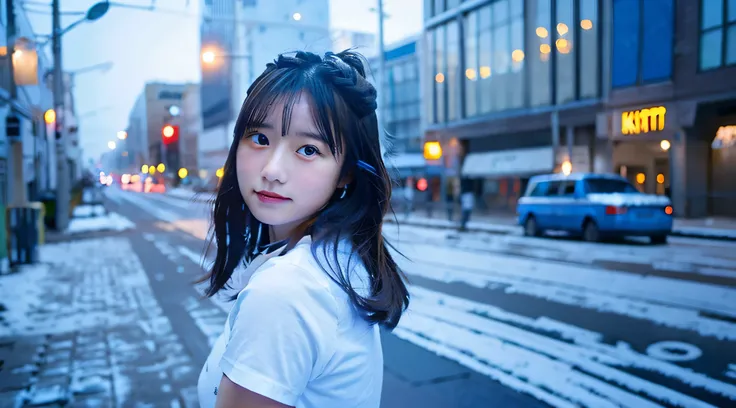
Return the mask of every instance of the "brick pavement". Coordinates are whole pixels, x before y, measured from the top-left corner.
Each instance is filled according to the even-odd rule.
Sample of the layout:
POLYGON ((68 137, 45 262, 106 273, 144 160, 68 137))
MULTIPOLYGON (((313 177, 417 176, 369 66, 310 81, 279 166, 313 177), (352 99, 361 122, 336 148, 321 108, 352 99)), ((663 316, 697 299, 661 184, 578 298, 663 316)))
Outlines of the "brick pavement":
POLYGON ((199 368, 189 355, 152 293, 147 276, 128 239, 123 237, 107 237, 47 245, 41 248, 41 264, 21 268, 19 272, 0 276, 0 395, 0 408, 36 406, 93 407, 193 407, 197 406, 195 386, 199 368))

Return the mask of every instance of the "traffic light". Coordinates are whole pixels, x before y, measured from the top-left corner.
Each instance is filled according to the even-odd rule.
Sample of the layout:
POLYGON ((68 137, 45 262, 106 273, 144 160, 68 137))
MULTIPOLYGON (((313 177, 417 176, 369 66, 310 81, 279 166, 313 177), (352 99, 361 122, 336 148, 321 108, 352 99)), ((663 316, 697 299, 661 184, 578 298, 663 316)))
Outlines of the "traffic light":
POLYGON ((179 137, 179 125, 173 125, 167 124, 162 127, 162 138, 164 145, 168 145, 177 141, 179 137))

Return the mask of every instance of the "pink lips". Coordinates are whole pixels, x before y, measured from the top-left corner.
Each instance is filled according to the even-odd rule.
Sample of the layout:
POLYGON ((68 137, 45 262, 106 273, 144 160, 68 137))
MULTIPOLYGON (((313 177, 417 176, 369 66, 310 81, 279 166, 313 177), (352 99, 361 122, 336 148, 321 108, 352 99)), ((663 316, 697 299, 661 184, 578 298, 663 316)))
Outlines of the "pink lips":
POLYGON ((289 198, 285 197, 273 192, 263 190, 261 191, 255 191, 260 201, 264 203, 282 203, 290 200, 289 198))

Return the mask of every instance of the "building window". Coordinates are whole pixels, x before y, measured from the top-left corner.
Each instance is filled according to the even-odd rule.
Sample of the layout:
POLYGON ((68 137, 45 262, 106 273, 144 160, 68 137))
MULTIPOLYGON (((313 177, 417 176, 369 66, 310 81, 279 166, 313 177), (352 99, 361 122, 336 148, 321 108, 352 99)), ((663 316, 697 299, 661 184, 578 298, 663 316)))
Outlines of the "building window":
POLYGON ((700 69, 705 70, 736 64, 736 0, 701 0, 700 33, 700 69))
POLYGON ((446 83, 448 99, 447 102, 447 120, 451 121, 459 119, 459 100, 460 94, 458 73, 459 67, 459 26, 456 20, 446 24, 447 37, 446 50, 447 48, 446 60, 447 66, 446 83))
POLYGON ((612 87, 623 87, 652 82, 656 82, 669 79, 672 73, 672 63, 674 19, 674 0, 613 0, 613 30, 612 87))
POLYGON ((599 43, 599 33, 600 27, 598 15, 598 1, 579 1, 579 21, 580 28, 578 42, 578 52, 580 84, 579 95, 581 99, 596 97, 599 95, 600 74, 599 43))
POLYGON ((434 56, 436 52, 435 39, 435 35, 434 31, 427 31, 426 36, 426 41, 427 45, 426 52, 427 57, 422 59, 425 61, 424 71, 428 77, 425 81, 426 87, 425 104, 426 110, 425 112, 427 123, 436 123, 436 103, 437 95, 435 91, 435 85, 434 78, 436 73, 434 56))
POLYGON ((446 31, 445 26, 440 26, 435 29, 435 47, 436 51, 435 56, 435 67, 434 84, 435 82, 436 119, 438 123, 442 123, 446 121, 446 104, 447 100, 446 87, 446 57, 445 53, 446 37, 445 35, 446 31))
POLYGON ((556 14, 557 22, 554 28, 555 40, 554 44, 557 68, 555 81, 556 91, 555 96, 557 104, 561 104, 575 100, 576 70, 577 39, 575 34, 578 26, 574 20, 573 0, 556 0, 556 14))
POLYGON ((509 35, 509 4, 508 0, 501 0, 492 4, 493 36, 492 50, 491 83, 492 88, 493 110, 497 111, 507 109, 508 93, 512 90, 508 81, 507 74, 510 72, 511 54, 509 35))
POLYGON ((464 65, 465 101, 464 100, 466 118, 478 114, 478 27, 477 22, 478 12, 471 12, 464 17, 463 34, 465 50, 464 51, 464 65))
POLYGON ((442 13, 446 10, 446 1, 448 0, 434 0, 434 11, 433 15, 436 16, 442 13))
POLYGON ((551 39, 551 0, 527 0, 527 57, 530 73, 530 82, 529 93, 531 106, 542 106, 551 104, 551 63, 550 58, 552 50, 551 39))
POLYGON ((479 70, 478 74, 479 80, 480 102, 479 106, 481 114, 491 112, 492 108, 492 104, 491 100, 492 96, 491 78, 492 72, 491 64, 492 56, 491 57, 492 45, 491 43, 492 37, 491 6, 486 6, 478 9, 478 31, 479 29, 478 40, 479 70))

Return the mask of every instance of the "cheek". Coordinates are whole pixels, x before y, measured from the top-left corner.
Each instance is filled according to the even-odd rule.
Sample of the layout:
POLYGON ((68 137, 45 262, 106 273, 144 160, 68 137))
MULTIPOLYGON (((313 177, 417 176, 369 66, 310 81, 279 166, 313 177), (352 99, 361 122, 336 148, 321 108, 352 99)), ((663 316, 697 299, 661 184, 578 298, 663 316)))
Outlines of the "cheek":
POLYGON ((238 149, 236 156, 236 168, 239 184, 251 178, 253 174, 258 174, 258 164, 256 159, 250 150, 241 145, 238 149))
POLYGON ((296 172, 296 179, 292 178, 292 180, 296 181, 304 193, 312 198, 322 200, 329 199, 334 192, 338 181, 339 171, 339 167, 333 163, 321 163, 313 166, 308 170, 296 172))

